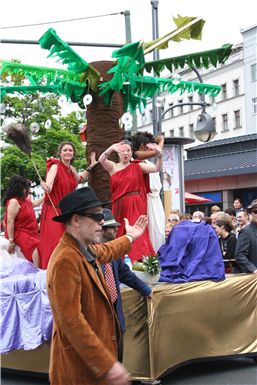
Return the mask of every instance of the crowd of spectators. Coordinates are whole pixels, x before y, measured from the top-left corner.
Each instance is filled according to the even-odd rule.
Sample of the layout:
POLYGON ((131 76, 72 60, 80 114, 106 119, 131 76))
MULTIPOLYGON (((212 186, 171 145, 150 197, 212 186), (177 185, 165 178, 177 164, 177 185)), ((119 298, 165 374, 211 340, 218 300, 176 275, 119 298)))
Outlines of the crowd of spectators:
POLYGON ((239 272, 257 273, 257 239, 256 235, 257 227, 257 200, 253 200, 251 204, 244 208, 241 200, 237 197, 233 203, 233 207, 225 209, 223 212, 218 205, 213 205, 210 210, 210 216, 206 216, 202 211, 196 210, 192 214, 182 213, 175 209, 171 210, 165 229, 166 243, 175 225, 179 225, 182 221, 187 220, 197 223, 204 222, 210 225, 214 228, 218 238, 221 252, 224 259, 225 269, 226 273, 241 273, 239 272))

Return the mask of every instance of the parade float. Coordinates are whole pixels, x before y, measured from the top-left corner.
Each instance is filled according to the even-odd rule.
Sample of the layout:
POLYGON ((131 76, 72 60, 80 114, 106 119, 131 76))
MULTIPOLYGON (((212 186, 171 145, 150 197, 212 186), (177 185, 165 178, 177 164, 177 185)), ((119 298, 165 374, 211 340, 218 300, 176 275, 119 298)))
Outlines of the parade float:
MULTIPOLYGON (((49 56, 56 56, 67 69, 38 67, 7 61, 1 61, 1 74, 3 78, 19 73, 26 84, 1 86, 1 96, 18 93, 22 95, 39 91, 61 95, 87 109, 87 143, 88 153, 95 151, 98 156, 110 145, 123 139, 125 134, 125 128, 131 127, 131 113, 137 108, 143 109, 148 100, 162 91, 173 92, 194 92, 215 97, 220 92, 221 86, 184 81, 171 74, 182 68, 218 66, 229 57, 232 47, 229 43, 218 49, 196 53, 145 63, 145 54, 168 45, 169 39, 177 41, 187 38, 200 38, 204 21, 200 19, 178 17, 175 21, 178 29, 166 36, 148 44, 140 42, 128 44, 113 53, 114 61, 105 61, 90 63, 83 59, 62 40, 53 29, 49 29, 39 40, 40 47, 50 51, 49 56), (145 71, 153 71, 159 75, 163 69, 169 69, 170 77, 144 76, 145 71)), ((185 363, 201 359, 213 359, 229 357, 257 357, 257 277, 251 273, 228 277, 220 282, 199 281, 176 284, 165 283, 154 286, 152 299, 139 302, 139 294, 130 289, 123 289, 122 296, 127 329, 124 338, 124 364, 135 380, 152 380, 185 363)), ((1 328, 2 336, 2 368, 10 370, 19 370, 40 373, 48 373, 50 339, 52 318, 46 290, 45 271, 33 267, 30 262, 14 257, 2 258, 1 328)), ((93 171, 90 183, 102 201, 110 200, 109 185, 109 177, 98 164, 93 171)))
MULTIPOLYGON (((257 278, 255 274, 229 275, 225 280, 219 282, 207 281, 198 281, 175 284, 161 283, 153 286, 153 297, 149 300, 140 300, 140 294, 132 289, 122 288, 122 297, 126 326, 124 337, 124 364, 134 380, 147 380, 152 381, 185 364, 205 360, 248 357, 257 358, 257 278)), ((1 276, 2 283, 1 288, 1 352, 2 370, 29 372, 39 375, 48 374, 52 317, 46 289, 46 271, 35 268, 29 261, 16 257, 9 257, 2 253, 1 262, 2 269, 1 276)))

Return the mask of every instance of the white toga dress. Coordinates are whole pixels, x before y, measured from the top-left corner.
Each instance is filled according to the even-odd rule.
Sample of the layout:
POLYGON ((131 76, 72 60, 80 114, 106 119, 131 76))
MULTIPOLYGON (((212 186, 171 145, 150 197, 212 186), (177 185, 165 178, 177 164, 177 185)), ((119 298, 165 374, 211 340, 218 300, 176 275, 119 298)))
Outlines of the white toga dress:
MULTIPOLYGON (((160 196, 160 191, 162 187, 159 172, 149 174, 150 180, 150 186, 151 192, 147 194, 148 223, 149 233, 150 239, 154 249, 157 252, 161 245, 165 243, 165 215, 163 205, 160 196)), ((145 160, 146 163, 151 163, 151 161, 145 160)))

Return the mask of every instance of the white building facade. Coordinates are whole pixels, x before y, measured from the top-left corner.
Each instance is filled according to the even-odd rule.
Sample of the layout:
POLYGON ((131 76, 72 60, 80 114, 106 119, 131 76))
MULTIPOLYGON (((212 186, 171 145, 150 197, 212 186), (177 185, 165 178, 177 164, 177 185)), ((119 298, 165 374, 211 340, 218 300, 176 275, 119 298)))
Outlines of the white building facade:
MULTIPOLYGON (((243 39, 242 43, 234 46, 231 55, 224 64, 206 69, 197 69, 204 83, 221 86, 221 91, 216 98, 205 96, 205 101, 211 105, 205 109, 212 117, 216 130, 216 136, 212 141, 205 144, 195 139, 194 130, 197 123, 198 117, 202 110, 201 106, 183 105, 183 103, 201 102, 201 96, 197 93, 171 94, 165 93, 161 95, 164 99, 164 106, 161 111, 165 112, 169 107, 176 106, 165 114, 161 124, 161 131, 165 134, 165 138, 174 138, 190 137, 196 140, 191 144, 185 145, 188 155, 185 159, 185 187, 186 191, 200 195, 221 196, 219 203, 223 209, 231 207, 235 194, 241 196, 247 205, 250 199, 257 199, 257 152, 253 153, 257 140, 257 25, 241 31, 243 39), (237 161, 228 156, 231 148, 236 157, 237 151, 240 167, 237 171, 237 161), (207 164, 211 167, 216 160, 220 168, 208 170, 201 165, 207 164), (196 151, 190 150, 199 147, 199 159, 196 151), (187 169, 191 171, 187 175, 187 169), (244 145, 240 145, 241 140, 244 145), (224 167, 219 165, 224 163, 224 167)), ((138 130, 153 132, 151 116, 152 103, 150 101, 144 115, 138 115, 138 130)), ((194 71, 187 69, 178 72, 185 81, 199 82, 197 75, 194 71)))

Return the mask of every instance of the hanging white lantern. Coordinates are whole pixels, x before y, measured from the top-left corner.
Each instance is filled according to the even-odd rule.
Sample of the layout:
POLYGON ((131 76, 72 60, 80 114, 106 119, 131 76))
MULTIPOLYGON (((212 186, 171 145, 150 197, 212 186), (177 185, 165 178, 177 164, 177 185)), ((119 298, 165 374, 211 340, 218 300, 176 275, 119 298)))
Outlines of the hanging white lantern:
POLYGON ((30 127, 30 131, 34 134, 38 132, 40 128, 39 124, 36 122, 32 122, 34 123, 31 123, 30 127))
POLYGON ((126 123, 124 126, 125 131, 130 131, 133 126, 132 122, 128 122, 130 123, 126 123))
POLYGON ((127 112, 123 114, 121 118, 121 120, 124 125, 131 123, 132 123, 133 119, 132 115, 129 113, 127 112))
POLYGON ((65 106, 67 103, 67 99, 65 95, 63 95, 59 97, 58 102, 59 107, 61 107, 61 108, 65 106))
POLYGON ((79 125, 79 129, 82 130, 84 127, 86 123, 82 123, 79 125))
POLYGON ((5 114, 6 110, 6 105, 4 103, 0 103, 0 114, 5 114))
POLYGON ((48 119, 45 123, 44 125, 46 129, 50 128, 52 123, 50 119, 48 119))
POLYGON ((181 82, 181 75, 177 73, 176 73, 172 75, 172 79, 171 79, 173 84, 176 85, 180 84, 181 82))
POLYGON ((78 110, 76 113, 76 118, 77 120, 81 120, 81 114, 78 110))
POLYGON ((163 97, 159 96, 158 95, 155 99, 155 106, 159 108, 164 107, 165 101, 165 99, 163 97))
POLYGON ((86 94, 83 98, 83 102, 84 106, 86 106, 92 103, 93 98, 92 95, 88 94, 86 94))

